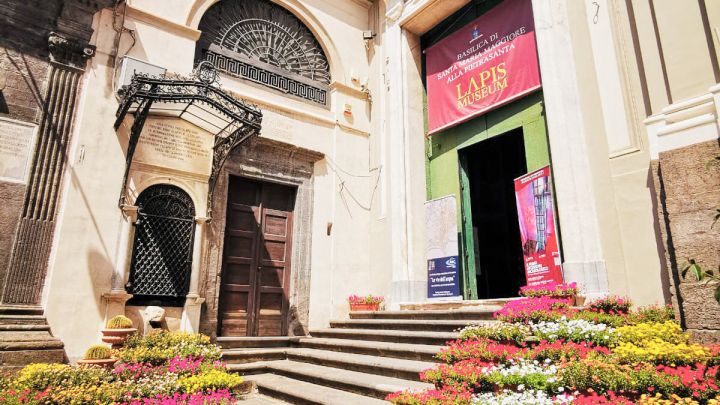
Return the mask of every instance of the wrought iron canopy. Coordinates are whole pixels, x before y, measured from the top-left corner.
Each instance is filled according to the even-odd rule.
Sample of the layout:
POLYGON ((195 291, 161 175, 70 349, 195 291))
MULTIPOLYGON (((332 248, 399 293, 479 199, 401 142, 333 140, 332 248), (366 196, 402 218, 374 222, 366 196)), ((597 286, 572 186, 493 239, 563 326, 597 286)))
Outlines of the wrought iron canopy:
POLYGON ((121 102, 117 111, 114 126, 117 131, 129 112, 135 116, 130 132, 125 171, 119 205, 126 205, 127 180, 134 153, 146 119, 150 114, 183 119, 215 135, 212 168, 209 180, 208 217, 211 217, 212 197, 218 175, 228 156, 232 150, 250 138, 259 134, 261 128, 262 116, 260 109, 228 94, 219 87, 217 71, 210 62, 200 62, 190 78, 155 77, 141 74, 135 74, 129 86, 123 90, 121 102))

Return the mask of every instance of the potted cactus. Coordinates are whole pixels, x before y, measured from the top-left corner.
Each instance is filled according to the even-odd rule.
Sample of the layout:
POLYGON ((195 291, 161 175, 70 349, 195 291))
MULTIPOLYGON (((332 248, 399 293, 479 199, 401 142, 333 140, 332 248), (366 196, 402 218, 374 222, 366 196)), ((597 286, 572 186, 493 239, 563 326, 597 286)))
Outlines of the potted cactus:
POLYGON ((122 315, 117 315, 109 320, 106 325, 106 328, 101 331, 103 335, 102 340, 103 342, 111 344, 114 350, 123 346, 127 337, 132 334, 138 331, 133 326, 132 320, 122 315))
POLYGON ((85 353, 83 359, 78 360, 78 364, 83 365, 92 365, 99 366, 105 368, 110 369, 118 359, 112 358, 112 352, 110 348, 104 345, 92 345, 85 353))

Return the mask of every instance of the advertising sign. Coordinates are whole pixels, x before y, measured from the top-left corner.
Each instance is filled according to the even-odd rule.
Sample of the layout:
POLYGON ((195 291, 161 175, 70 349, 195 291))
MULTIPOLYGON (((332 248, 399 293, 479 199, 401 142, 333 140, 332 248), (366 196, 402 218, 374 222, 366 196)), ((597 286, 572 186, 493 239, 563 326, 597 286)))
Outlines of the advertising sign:
POLYGON ((428 259, 428 298, 455 297, 460 295, 459 268, 459 257, 456 255, 448 257, 432 259, 428 259))
POLYGON ((537 56, 531 0, 506 0, 472 22, 426 50, 426 75, 429 134, 434 133, 462 122, 536 90, 541 87, 537 56))
POLYGON ((457 219, 457 203, 455 195, 451 195, 425 202, 426 222, 426 252, 428 271, 428 298, 461 298, 460 287, 459 257, 457 219))
POLYGON ((528 286, 563 283, 563 278, 554 215, 554 207, 550 174, 550 167, 547 166, 515 180, 515 192, 527 282, 528 286))

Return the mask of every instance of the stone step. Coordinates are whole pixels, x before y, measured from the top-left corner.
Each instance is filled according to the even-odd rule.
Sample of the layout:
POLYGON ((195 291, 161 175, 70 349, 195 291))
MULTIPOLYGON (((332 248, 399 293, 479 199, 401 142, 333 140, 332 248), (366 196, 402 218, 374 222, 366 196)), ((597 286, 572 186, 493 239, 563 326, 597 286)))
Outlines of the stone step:
POLYGON ((515 297, 511 298, 486 299, 478 300, 463 300, 441 301, 412 302, 400 303, 400 310, 452 310, 467 309, 490 306, 496 306, 500 307, 510 301, 519 299, 521 297, 515 297))
POLYGON ((326 338, 299 338, 293 343, 299 347, 348 353, 352 353, 412 360, 429 361, 431 362, 435 360, 434 356, 441 350, 443 346, 416 344, 369 341, 326 338))
POLYGON ((326 387, 274 374, 260 374, 247 377, 256 383, 260 393, 266 395, 286 401, 293 404, 314 405, 361 405, 388 404, 384 401, 348 392, 333 388, 326 387))
POLYGON ((487 306, 482 308, 472 309, 446 310, 412 310, 390 311, 350 311, 350 319, 396 319, 419 320, 493 320, 493 312, 502 308, 499 306, 487 306))
POLYGON ((348 320, 338 320, 330 321, 330 328, 365 329, 398 330, 421 331, 455 332, 470 324, 487 323, 496 322, 494 321, 480 321, 458 320, 435 320, 431 322, 424 320, 385 319, 384 319, 352 319, 348 320))
POLYGON ((325 329, 310 330, 311 337, 326 338, 345 339, 402 343, 433 345, 444 345, 449 341, 454 340, 459 338, 459 333, 455 332, 440 332, 393 330, 363 329, 352 329, 329 328, 325 329))
POLYGON ((4 331, 13 332, 36 331, 43 331, 50 332, 50 327, 46 324, 31 324, 27 325, 23 324, 0 324, 0 332, 6 332, 4 331))
POLYGON ((434 362, 381 357, 375 356, 315 349, 299 348, 288 350, 287 358, 293 360, 366 373, 410 380, 419 381, 419 373, 435 366, 434 362))
POLYGON ((216 342, 222 349, 241 348, 261 348, 284 347, 289 347, 291 338, 289 337, 217 337, 216 342))
POLYGON ((66 363, 65 353, 63 349, 42 349, 34 348, 26 350, 0 350, 0 371, 5 372, 14 372, 31 363, 66 363))
POLYGON ((240 398, 236 405, 288 405, 288 403, 280 400, 259 394, 250 394, 240 398))
POLYGON ((14 314, 0 314, 0 326, 4 326, 17 327, 29 325, 36 325, 47 326, 47 321, 43 315, 36 315, 14 314))
POLYGON ((258 361, 281 360, 287 359, 287 352, 290 348, 234 348, 232 349, 226 349, 222 350, 222 359, 229 364, 244 364, 258 361))
POLYGON ((18 306, 4 305, 0 305, 0 316, 5 315, 38 315, 43 316, 44 312, 43 308, 39 306, 18 306))
POLYGON ((270 373, 311 383, 380 399, 384 399, 388 394, 406 389, 421 390, 432 388, 431 384, 346 370, 318 365, 287 360, 259 362, 235 366, 233 370, 243 373, 248 380, 253 380, 252 376, 247 374, 270 373))
POLYGON ((259 361, 280 360, 286 359, 348 370, 409 380, 419 381, 419 373, 436 365, 432 362, 373 356, 369 355, 305 348, 289 348, 285 349, 278 348, 274 349, 232 349, 223 351, 223 360, 231 366, 259 361))

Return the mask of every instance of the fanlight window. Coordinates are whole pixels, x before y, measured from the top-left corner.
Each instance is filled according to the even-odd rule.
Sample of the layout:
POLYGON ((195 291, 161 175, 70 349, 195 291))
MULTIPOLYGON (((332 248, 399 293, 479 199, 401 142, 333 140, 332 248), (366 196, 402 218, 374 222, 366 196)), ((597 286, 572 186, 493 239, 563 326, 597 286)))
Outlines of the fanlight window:
POLYGON ((138 217, 136 224, 129 284, 125 288, 134 295, 129 302, 130 305, 149 305, 182 306, 188 291, 191 270, 195 212, 194 205, 189 195, 178 187, 170 185, 155 185, 144 190, 137 199, 138 217))
POLYGON ((199 28, 202 32, 196 51, 196 61, 206 60, 211 62, 221 71, 321 105, 327 105, 327 87, 330 82, 329 64, 323 50, 312 33, 300 20, 287 10, 267 0, 224 0, 211 7, 201 20, 199 28))

